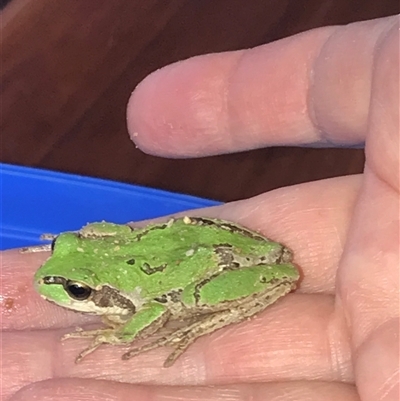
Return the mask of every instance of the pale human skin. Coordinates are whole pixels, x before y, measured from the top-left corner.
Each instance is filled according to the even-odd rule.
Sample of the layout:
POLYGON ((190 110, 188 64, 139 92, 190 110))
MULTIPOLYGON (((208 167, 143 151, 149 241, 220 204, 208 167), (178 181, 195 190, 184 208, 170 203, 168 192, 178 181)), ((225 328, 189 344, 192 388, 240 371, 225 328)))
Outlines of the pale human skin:
POLYGON ((121 352, 110 346, 103 347, 78 366, 73 359, 86 342, 77 340, 60 343, 59 335, 93 319, 63 309, 41 300, 32 287, 32 275, 48 255, 41 253, 21 254, 15 250, 2 253, 2 371, 3 399, 80 400, 160 400, 288 400, 397 401, 399 397, 399 36, 398 16, 339 27, 321 28, 250 50, 198 57, 165 68, 149 76, 134 91, 128 107, 128 126, 134 142, 146 152, 169 157, 196 156, 238 151, 244 149, 286 144, 308 146, 366 146, 366 164, 364 174, 309 183, 285 188, 202 212, 206 215, 235 221, 284 243, 294 250, 296 263, 301 266, 303 278, 299 292, 291 294, 253 320, 228 328, 201 339, 170 369, 162 369, 162 363, 169 350, 159 349, 126 362, 120 360, 121 352))

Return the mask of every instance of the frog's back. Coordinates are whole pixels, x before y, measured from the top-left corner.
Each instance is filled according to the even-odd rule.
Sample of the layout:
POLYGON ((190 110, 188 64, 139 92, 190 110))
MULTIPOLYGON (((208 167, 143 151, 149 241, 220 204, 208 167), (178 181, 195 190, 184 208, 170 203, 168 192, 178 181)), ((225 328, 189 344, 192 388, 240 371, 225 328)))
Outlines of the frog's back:
POLYGON ((171 220, 164 224, 156 224, 143 229, 139 236, 144 239, 153 241, 163 237, 164 241, 166 236, 171 236, 171 241, 176 242, 196 243, 211 246, 223 243, 227 243, 231 244, 238 241, 242 242, 256 243, 268 241, 268 239, 257 233, 230 222, 217 219, 194 217, 184 217, 171 220))
POLYGON ((228 248, 239 255, 244 255, 259 256, 268 254, 275 249, 282 250, 282 244, 271 241, 259 234, 227 221, 214 219, 195 217, 185 217, 172 220, 164 224, 158 224, 149 226, 139 231, 134 241, 139 245, 136 249, 145 250, 156 259, 158 254, 160 261, 174 259, 192 261, 202 255, 206 258, 206 255, 216 263, 217 257, 215 250, 221 247, 228 248))
POLYGON ((150 225, 143 228, 131 230, 126 226, 113 225, 105 223, 86 226, 80 235, 69 233, 61 235, 57 241, 53 256, 42 268, 42 274, 55 275, 62 268, 63 275, 72 280, 80 281, 94 287, 102 283, 129 292, 138 287, 150 295, 162 293, 172 288, 183 288, 187 285, 211 276, 216 272, 228 267, 225 256, 231 261, 235 258, 240 261, 234 265, 241 266, 274 261, 265 259, 263 255, 282 254, 282 245, 271 241, 256 233, 229 222, 214 219, 185 217, 172 220, 166 223, 150 225), (99 229, 107 231, 106 235, 98 235, 99 229))
POLYGON ((137 231, 130 249, 127 250, 132 256, 132 268, 128 274, 132 276, 133 281, 140 282, 148 288, 157 288, 161 290, 177 287, 182 288, 186 285, 211 276, 224 269, 235 268, 242 268, 262 263, 268 264, 277 263, 284 254, 282 262, 289 262, 290 252, 286 254, 286 248, 281 244, 271 241, 257 233, 246 229, 236 224, 221 220, 195 217, 183 217, 161 224, 151 225, 137 231))

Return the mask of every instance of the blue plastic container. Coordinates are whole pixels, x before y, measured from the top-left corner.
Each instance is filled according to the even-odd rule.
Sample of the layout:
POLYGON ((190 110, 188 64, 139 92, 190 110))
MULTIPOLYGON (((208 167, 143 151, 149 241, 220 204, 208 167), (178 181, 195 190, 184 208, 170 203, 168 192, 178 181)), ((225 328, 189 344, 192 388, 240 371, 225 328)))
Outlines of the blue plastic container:
POLYGON ((41 233, 57 233, 68 230, 75 230, 90 222, 104 220, 117 223, 122 223, 156 217, 190 209, 217 205, 219 202, 148 188, 111 181, 44 170, 4 164, 0 164, 0 181, 1 201, 0 212, 1 224, 0 249, 6 249, 30 245, 39 244, 41 233))

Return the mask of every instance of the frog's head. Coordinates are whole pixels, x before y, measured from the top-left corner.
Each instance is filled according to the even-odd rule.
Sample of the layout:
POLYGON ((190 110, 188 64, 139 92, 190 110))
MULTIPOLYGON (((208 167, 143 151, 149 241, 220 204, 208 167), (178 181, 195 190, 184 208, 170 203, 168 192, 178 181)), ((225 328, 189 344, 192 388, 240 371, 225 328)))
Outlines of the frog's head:
POLYGON ((101 280, 96 272, 96 266, 92 267, 94 263, 102 263, 102 254, 98 255, 97 259, 93 256, 97 249, 89 246, 94 242, 84 242, 76 233, 66 233, 59 235, 52 243, 52 256, 39 268, 34 277, 34 281, 36 289, 42 297, 61 306, 77 311, 101 315, 126 315, 134 313, 135 307, 132 301, 115 288, 101 280))

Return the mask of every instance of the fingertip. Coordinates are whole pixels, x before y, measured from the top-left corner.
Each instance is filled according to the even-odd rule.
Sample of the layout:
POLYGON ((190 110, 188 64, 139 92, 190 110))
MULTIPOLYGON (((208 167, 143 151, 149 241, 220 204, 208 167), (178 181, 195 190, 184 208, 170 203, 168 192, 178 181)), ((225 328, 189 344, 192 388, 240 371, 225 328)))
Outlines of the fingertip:
POLYGON ((147 153, 172 157, 192 156, 196 157, 204 154, 205 149, 212 149, 212 153, 216 153, 226 146, 226 139, 218 134, 225 131, 226 117, 224 110, 226 91, 226 74, 232 63, 232 57, 237 57, 237 52, 232 52, 227 55, 215 54, 195 57, 169 65, 150 74, 136 87, 131 96, 127 108, 127 120, 128 130, 131 138, 139 148, 147 153))
POLYGON ((148 153, 152 153, 152 148, 158 144, 152 140, 153 132, 157 132, 158 123, 154 120, 153 115, 158 112, 159 104, 157 90, 160 84, 165 86, 167 82, 162 78, 165 74, 165 70, 157 70, 149 75, 142 81, 137 86, 133 91, 128 102, 127 109, 127 127, 131 140, 142 150, 148 153))

